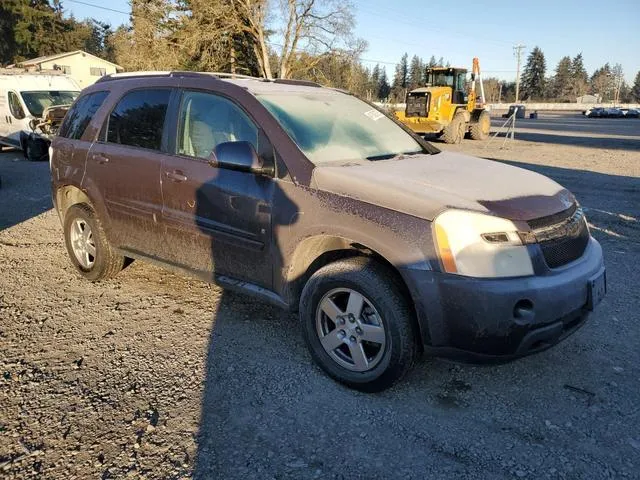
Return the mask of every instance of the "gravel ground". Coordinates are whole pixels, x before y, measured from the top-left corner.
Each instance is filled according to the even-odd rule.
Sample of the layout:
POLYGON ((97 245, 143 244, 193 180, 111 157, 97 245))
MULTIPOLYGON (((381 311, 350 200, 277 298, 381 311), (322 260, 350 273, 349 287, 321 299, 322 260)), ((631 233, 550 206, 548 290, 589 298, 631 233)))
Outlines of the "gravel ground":
POLYGON ((545 173, 574 191, 587 210, 594 234, 604 245, 610 293, 582 330, 552 350, 505 365, 479 367, 425 358, 399 386, 378 395, 353 392, 329 380, 313 364, 302 343, 295 317, 241 296, 136 261, 113 281, 93 285, 75 275, 64 250, 60 225, 48 199, 48 164, 24 162, 14 151, 0 154, 0 421, 0 476, 7 478, 188 478, 396 478, 413 479, 466 478, 595 479, 640 478, 640 303, 638 263, 640 259, 640 143, 629 135, 624 147, 604 135, 599 148, 589 145, 574 146, 566 137, 575 133, 554 130, 544 138, 544 127, 534 136, 511 142, 501 149, 502 140, 486 143, 467 141, 450 149, 503 160, 545 173))

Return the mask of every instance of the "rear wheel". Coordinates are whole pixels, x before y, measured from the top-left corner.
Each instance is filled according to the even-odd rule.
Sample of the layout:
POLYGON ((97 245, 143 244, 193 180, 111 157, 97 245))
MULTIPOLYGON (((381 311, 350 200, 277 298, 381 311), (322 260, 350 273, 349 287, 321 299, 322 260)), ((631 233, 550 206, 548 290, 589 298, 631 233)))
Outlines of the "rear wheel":
POLYGON ((450 144, 457 144, 461 142, 465 134, 466 124, 463 113, 457 113, 452 120, 449 125, 444 128, 441 138, 445 143, 450 144))
POLYGON ((412 310, 400 287, 387 270, 370 259, 357 257, 329 264, 313 274, 303 289, 300 302, 300 318, 303 336, 313 358, 326 373, 336 380, 358 390, 373 392, 384 390, 400 380, 411 368, 417 356, 418 349, 412 310))
POLYGON ((87 204, 77 204, 70 207, 67 211, 64 218, 64 234, 67 251, 73 265, 82 276, 92 281, 104 280, 114 276, 124 268, 125 258, 114 250, 107 240, 101 224, 94 211, 87 204))
POLYGON ((470 135, 471 139, 476 140, 486 140, 488 137, 490 132, 491 122, 489 113, 484 109, 479 115, 476 121, 471 124, 470 129, 470 135))

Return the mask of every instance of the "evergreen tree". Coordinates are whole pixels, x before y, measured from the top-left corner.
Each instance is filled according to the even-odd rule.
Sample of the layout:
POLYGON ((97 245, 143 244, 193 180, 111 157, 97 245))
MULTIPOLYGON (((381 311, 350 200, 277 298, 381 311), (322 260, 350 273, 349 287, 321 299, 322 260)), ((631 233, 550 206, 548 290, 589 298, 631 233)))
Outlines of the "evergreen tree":
POLYGON ((565 102, 572 101, 573 92, 572 63, 570 56, 564 56, 559 62, 556 68, 555 74, 552 81, 551 96, 557 100, 565 102))
POLYGON ((437 62, 435 57, 436 56, 432 55, 429 60, 428 65, 428 67, 433 67, 437 66, 437 62))
POLYGON ((444 60, 442 56, 441 56, 438 61, 436 66, 437 66, 441 67, 444 66, 444 60))
POLYGON ((627 83, 626 81, 622 80, 619 86, 619 102, 622 103, 633 103, 633 101, 631 93, 631 88, 627 83))
POLYGON ((386 71, 384 67, 380 70, 377 87, 377 98, 382 101, 386 100, 390 94, 391 88, 388 82, 386 71))
POLYGON ((381 72, 380 65, 376 64, 373 68, 370 75, 367 89, 368 91, 367 98, 370 100, 377 100, 377 98, 379 87, 379 83, 381 72))
POLYGON ((584 66, 582 53, 578 53, 572 60, 571 67, 572 89, 572 97, 578 97, 587 93, 588 87, 588 74, 584 66))
POLYGON ((391 93, 392 101, 399 102, 403 102, 406 94, 408 74, 408 54, 405 53, 396 67, 391 89, 391 93))
POLYGON ((639 102, 640 104, 640 70, 636 75, 633 86, 631 88, 630 95, 634 102, 639 102))
POLYGON ((406 88, 407 84, 408 70, 408 55, 406 52, 401 58, 400 62, 396 66, 395 73, 392 85, 393 89, 402 89, 406 88))
POLYGON ((423 71, 424 69, 422 60, 416 55, 414 55, 411 60, 409 68, 408 79, 407 83, 410 90, 415 88, 421 85, 424 76, 423 71))
POLYGON ((523 98, 530 99, 540 99, 544 98, 546 80, 545 76, 546 72, 546 63, 544 55, 541 49, 536 46, 529 55, 525 66, 523 70, 521 85, 523 94, 523 98))

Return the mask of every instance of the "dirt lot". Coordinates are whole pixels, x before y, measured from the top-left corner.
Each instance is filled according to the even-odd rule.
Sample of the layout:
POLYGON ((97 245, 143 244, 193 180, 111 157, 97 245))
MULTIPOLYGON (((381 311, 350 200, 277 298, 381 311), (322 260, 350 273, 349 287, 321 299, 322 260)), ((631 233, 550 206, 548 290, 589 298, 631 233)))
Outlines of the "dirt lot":
POLYGON ((640 121, 590 120, 575 116, 549 117, 520 123, 523 129, 504 149, 500 138, 490 144, 468 141, 451 149, 506 161, 549 175, 573 191, 585 207, 594 233, 605 249, 610 293, 583 329, 554 349, 507 365, 478 367, 425 358, 401 385, 381 394, 366 396, 333 383, 314 366, 302 343, 294 316, 248 299, 137 261, 107 284, 92 284, 77 277, 67 259, 57 216, 50 210, 47 164, 24 162, 16 152, 0 153, 0 427, 0 476, 7 478, 187 478, 346 478, 595 479, 640 478, 640 272, 640 121))

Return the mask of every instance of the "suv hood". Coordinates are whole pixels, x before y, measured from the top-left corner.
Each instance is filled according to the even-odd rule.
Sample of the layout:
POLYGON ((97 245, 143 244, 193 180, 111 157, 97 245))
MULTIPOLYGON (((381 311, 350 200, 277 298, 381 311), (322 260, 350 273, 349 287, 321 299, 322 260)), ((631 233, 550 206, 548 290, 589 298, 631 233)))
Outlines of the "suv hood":
POLYGON ((357 162, 346 166, 318 166, 313 170, 312 187, 430 220, 447 208, 467 209, 490 214, 513 220, 525 221, 554 214, 570 207, 576 201, 569 191, 550 179, 534 172, 502 163, 451 152, 443 152, 433 155, 416 155, 399 159, 357 162))

